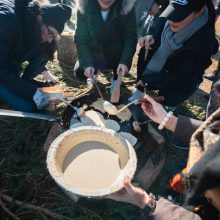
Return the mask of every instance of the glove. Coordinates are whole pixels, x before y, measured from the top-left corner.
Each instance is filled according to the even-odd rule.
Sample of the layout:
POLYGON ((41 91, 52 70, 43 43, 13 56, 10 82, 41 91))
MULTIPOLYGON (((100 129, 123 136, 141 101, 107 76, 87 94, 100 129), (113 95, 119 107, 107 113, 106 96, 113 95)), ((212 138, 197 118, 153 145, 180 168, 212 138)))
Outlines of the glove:
POLYGON ((46 71, 42 72, 42 75, 47 82, 51 82, 55 84, 59 83, 58 82, 58 79, 49 72, 51 71, 45 70, 46 71))
POLYGON ((33 97, 33 101, 34 101, 36 105, 39 110, 45 109, 48 105, 48 99, 46 95, 41 92, 37 89, 33 97))

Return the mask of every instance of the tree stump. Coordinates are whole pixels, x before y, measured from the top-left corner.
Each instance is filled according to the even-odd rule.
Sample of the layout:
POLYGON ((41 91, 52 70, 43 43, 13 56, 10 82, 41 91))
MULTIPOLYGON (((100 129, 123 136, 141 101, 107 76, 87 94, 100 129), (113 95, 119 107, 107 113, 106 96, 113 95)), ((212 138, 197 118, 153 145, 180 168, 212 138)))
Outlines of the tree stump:
POLYGON ((69 66, 74 67, 77 57, 75 44, 74 41, 74 32, 72 31, 68 31, 70 32, 63 32, 58 43, 58 51, 57 56, 58 54, 58 60, 62 63, 69 66))

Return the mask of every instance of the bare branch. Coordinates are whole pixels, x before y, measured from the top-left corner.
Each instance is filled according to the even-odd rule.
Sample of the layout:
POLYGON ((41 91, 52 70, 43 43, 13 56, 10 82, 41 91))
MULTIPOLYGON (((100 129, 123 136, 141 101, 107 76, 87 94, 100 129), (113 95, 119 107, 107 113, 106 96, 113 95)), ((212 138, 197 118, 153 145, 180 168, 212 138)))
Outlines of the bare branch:
POLYGON ((0 205, 3 210, 14 219, 17 220, 22 220, 18 217, 13 213, 6 207, 1 199, 0 200, 0 205))
MULTIPOLYGON (((68 220, 72 220, 72 218, 70 218, 54 213, 49 210, 48 209, 37 206, 31 204, 25 203, 21 201, 14 199, 12 197, 5 194, 2 194, 1 197, 3 200, 7 202, 16 204, 18 206, 23 206, 21 207, 29 209, 39 212, 41 212, 55 219, 57 219, 64 220, 64 219, 68 220)), ((21 219, 17 219, 15 220, 19 220, 21 219)))

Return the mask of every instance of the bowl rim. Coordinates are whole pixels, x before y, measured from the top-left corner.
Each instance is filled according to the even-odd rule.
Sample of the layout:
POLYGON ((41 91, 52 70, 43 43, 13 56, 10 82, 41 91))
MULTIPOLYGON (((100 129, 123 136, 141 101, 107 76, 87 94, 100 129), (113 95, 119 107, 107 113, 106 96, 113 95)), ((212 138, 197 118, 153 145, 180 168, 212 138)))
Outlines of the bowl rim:
POLYGON ((133 177, 135 173, 137 165, 137 160, 135 151, 131 144, 124 138, 116 132, 110 129, 101 127, 93 126, 80 126, 82 127, 73 128, 66 131, 57 137, 52 143, 48 151, 47 156, 47 167, 51 176, 60 187, 69 194, 75 194, 80 196, 89 197, 103 197, 118 191, 124 187, 123 181, 125 176, 133 177), (83 189, 83 190, 75 188, 68 186, 65 181, 63 176, 63 172, 61 170, 57 165, 55 158, 59 148, 60 144, 67 136, 77 133, 87 132, 91 132, 91 131, 95 132, 99 132, 105 134, 109 134, 110 138, 115 138, 123 144, 128 150, 129 158, 126 164, 121 171, 115 182, 110 187, 97 190, 93 190, 89 189, 87 190, 83 189))

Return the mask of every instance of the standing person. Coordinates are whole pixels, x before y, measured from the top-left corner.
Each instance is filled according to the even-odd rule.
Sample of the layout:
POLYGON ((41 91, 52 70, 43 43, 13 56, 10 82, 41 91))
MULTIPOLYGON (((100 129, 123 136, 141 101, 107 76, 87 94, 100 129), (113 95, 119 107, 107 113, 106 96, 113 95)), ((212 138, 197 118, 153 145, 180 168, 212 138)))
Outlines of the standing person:
POLYGON ((75 40, 78 58, 78 62, 75 66, 75 75, 82 79, 91 79, 95 73, 96 74, 98 70, 113 70, 113 75, 111 91, 113 91, 117 79, 117 75, 120 71, 123 77, 127 74, 131 66, 133 56, 135 52, 137 40, 136 31, 136 23, 135 12, 133 7, 135 0, 111 0, 107 1, 103 0, 79 0, 77 3, 77 24, 75 36, 75 40))
POLYGON ((62 4, 41 4, 41 2, 36 0, 32 1, 12 0, 2 0, 0 3, 0 59, 0 99, 3 100, 16 110, 32 112, 38 109, 44 109, 48 103, 46 96, 37 89, 43 85, 33 79, 35 77, 39 74, 43 75, 45 79, 56 83, 56 79, 52 76, 45 66, 49 60, 52 60, 56 47, 56 40, 63 31, 65 22, 71 17, 71 8, 62 4), (29 61, 22 74, 20 71, 21 64, 25 61, 29 61))
POLYGON ((160 17, 157 24, 154 25, 154 30, 151 30, 149 35, 145 36, 140 43, 141 48, 138 61, 137 70, 137 90, 129 100, 131 101, 135 99, 140 98, 143 94, 144 87, 149 90, 159 90, 159 95, 164 97, 164 104, 168 106, 175 106, 187 99, 190 95, 194 93, 202 81, 202 77, 206 68, 208 68, 211 63, 211 57, 217 50, 218 46, 217 41, 215 38, 215 30, 214 26, 215 20, 215 14, 214 7, 210 0, 173 0, 160 17), (153 48, 149 52, 146 59, 145 53, 149 48, 153 48), (204 41, 209 43, 204 45, 204 41))

